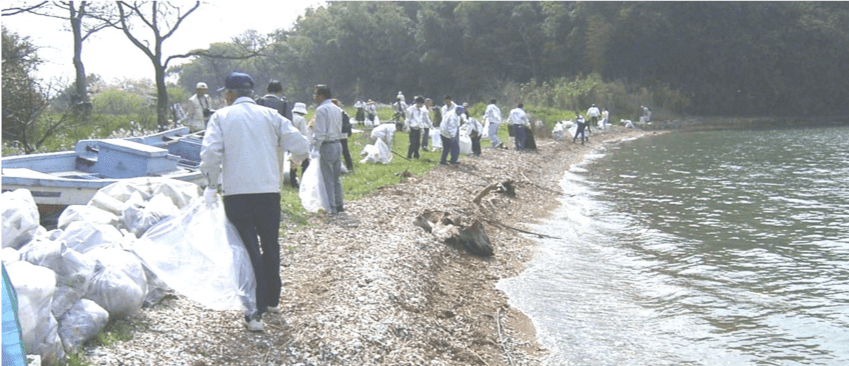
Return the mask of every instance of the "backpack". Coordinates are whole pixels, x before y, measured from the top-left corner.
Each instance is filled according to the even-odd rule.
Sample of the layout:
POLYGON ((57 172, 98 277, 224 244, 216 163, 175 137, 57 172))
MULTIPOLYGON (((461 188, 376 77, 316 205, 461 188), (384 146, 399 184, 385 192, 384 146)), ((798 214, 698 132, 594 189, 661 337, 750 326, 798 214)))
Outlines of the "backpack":
POLYGON ((273 98, 267 95, 266 96, 260 97, 255 100, 257 104, 263 106, 277 110, 280 115, 290 120, 291 122, 292 118, 291 111, 289 110, 288 103, 286 97, 281 97, 277 98, 276 96, 273 98))

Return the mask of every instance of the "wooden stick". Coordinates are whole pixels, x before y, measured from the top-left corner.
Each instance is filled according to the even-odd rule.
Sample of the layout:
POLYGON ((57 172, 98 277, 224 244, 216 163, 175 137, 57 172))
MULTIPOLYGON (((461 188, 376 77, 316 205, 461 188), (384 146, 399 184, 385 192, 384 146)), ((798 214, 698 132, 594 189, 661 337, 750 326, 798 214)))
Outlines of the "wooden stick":
POLYGON ((494 183, 482 189, 478 194, 477 194, 473 200, 474 203, 479 204, 482 198, 490 192, 498 187, 499 183, 494 183))
POLYGON ((494 225, 500 226, 504 228, 524 233, 552 239, 562 239, 562 238, 554 236, 547 235, 524 230, 509 226, 498 221, 483 218, 482 220, 494 225))
POLYGON ((499 341, 502 347, 502 349, 505 353, 508 359, 510 365, 514 365, 511 355, 504 342, 502 338, 501 330, 500 313, 501 308, 499 307, 497 310, 496 320, 497 324, 497 329, 498 333, 499 341))

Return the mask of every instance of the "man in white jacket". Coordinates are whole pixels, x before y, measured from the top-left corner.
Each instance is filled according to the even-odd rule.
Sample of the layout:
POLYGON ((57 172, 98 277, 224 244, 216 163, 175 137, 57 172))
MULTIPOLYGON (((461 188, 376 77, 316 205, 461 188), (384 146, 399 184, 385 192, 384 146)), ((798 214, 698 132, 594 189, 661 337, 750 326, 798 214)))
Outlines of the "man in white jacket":
POLYGON ((189 99, 191 106, 188 112, 179 122, 184 125, 188 126, 193 131, 199 131, 204 129, 211 115, 214 111, 212 108, 212 102, 211 98, 207 93, 208 88, 206 83, 200 81, 196 86, 196 94, 193 94, 189 99))
POLYGON ((224 208, 228 219, 237 229, 250 258, 256 279, 256 312, 245 316, 245 323, 249 331, 263 331, 262 314, 278 306, 281 289, 281 282, 279 272, 280 250, 278 241, 280 216, 280 188, 281 184, 279 150, 289 150, 294 161, 299 162, 307 157, 309 142, 288 120, 272 109, 258 106, 252 98, 254 83, 249 75, 233 71, 227 78, 225 84, 225 97, 229 106, 216 111, 211 117, 202 142, 200 169, 208 181, 204 196, 208 204, 216 204, 218 188, 222 189, 224 208), (219 188, 219 175, 223 184, 219 188))
POLYGON ((428 113, 426 109, 424 109, 424 98, 420 96, 416 96, 414 100, 415 104, 409 106, 406 112, 409 131, 409 145, 407 159, 413 158, 418 159, 420 158, 419 151, 419 146, 421 139, 421 134, 422 130, 425 126, 425 118, 428 113))
POLYGON ((519 103, 516 108, 510 111, 510 123, 514 130, 515 147, 516 151, 524 149, 524 147, 526 136, 526 126, 530 125, 529 119, 523 109, 523 104, 519 103))
POLYGON ((446 158, 448 157, 449 151, 451 156, 450 160, 450 164, 454 165, 459 164, 459 130, 461 115, 463 115, 464 109, 460 106, 455 106, 453 110, 447 110, 443 115, 443 119, 440 125, 440 133, 443 147, 440 162, 441 165, 448 165, 446 158))
POLYGON ((499 129, 502 119, 500 110, 496 104, 496 99, 491 99, 490 103, 486 108, 484 117, 485 123, 488 121, 489 125, 488 133, 491 140, 491 147, 496 148, 500 147, 502 143, 498 136, 499 129))

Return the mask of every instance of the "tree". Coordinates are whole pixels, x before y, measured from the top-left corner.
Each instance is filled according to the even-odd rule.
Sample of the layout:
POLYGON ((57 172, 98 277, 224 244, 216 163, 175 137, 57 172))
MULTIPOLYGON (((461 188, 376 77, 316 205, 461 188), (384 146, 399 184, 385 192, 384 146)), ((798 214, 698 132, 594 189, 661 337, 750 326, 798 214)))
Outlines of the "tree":
POLYGON ((26 154, 37 151, 45 141, 72 120, 68 113, 57 116, 45 116, 45 112, 50 103, 51 88, 40 84, 32 73, 41 61, 37 55, 37 48, 30 41, 28 37, 22 38, 16 34, 8 32, 4 26, 2 32, 2 139, 6 142, 16 142, 26 154))
POLYGON ((146 55, 152 63, 154 68, 157 93, 157 122, 160 130, 164 130, 168 124, 169 107, 167 89, 165 81, 167 67, 169 62, 174 59, 190 57, 196 54, 174 55, 165 57, 162 48, 163 43, 174 34, 182 22, 186 18, 200 6, 200 2, 196 1, 193 6, 186 10, 169 2, 135 2, 131 4, 118 0, 117 4, 120 17, 120 28, 130 41, 146 55), (132 28, 131 18, 137 18, 151 33, 153 38, 149 40, 143 39, 140 31, 132 28), (149 5, 149 13, 142 9, 144 5, 149 5))

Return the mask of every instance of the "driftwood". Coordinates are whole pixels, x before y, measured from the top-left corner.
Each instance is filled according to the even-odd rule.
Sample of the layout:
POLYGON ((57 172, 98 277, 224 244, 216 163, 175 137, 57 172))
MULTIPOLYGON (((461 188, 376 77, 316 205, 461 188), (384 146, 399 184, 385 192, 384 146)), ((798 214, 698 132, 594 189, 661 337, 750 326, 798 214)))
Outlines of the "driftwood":
POLYGON ((476 195, 472 201, 477 204, 480 204, 482 198, 492 191, 495 190, 500 193, 504 194, 511 197, 515 197, 515 188, 514 184, 512 180, 508 180, 501 182, 493 183, 483 189, 476 195))
POLYGON ((463 248, 471 254, 483 257, 492 256, 494 253, 488 237, 483 226, 479 220, 475 219, 470 226, 463 226, 460 222, 449 217, 447 212, 436 212, 430 211, 418 216, 414 222, 415 225, 421 227, 428 232, 433 234, 439 241, 457 248, 463 248))

